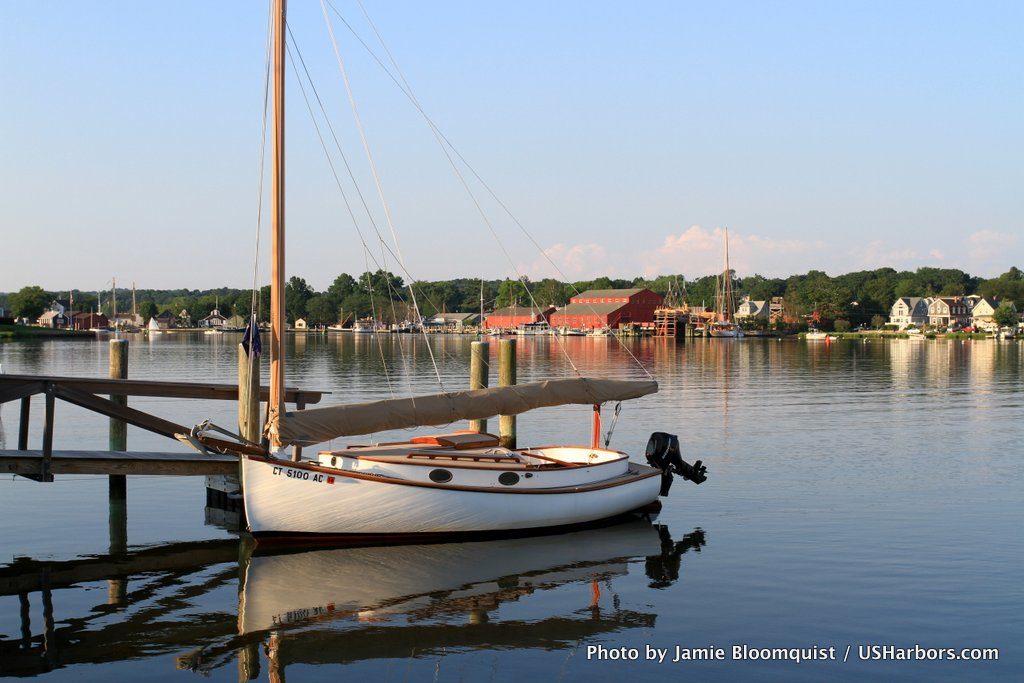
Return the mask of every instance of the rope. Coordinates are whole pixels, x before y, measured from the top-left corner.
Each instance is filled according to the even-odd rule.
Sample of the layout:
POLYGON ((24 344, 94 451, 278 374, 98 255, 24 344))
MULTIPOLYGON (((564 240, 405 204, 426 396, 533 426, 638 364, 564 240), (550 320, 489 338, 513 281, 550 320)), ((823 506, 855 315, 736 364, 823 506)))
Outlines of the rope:
MULTIPOLYGON (((398 75, 398 79, 358 34, 329 0, 320 0, 326 2, 373 59, 410 101, 431 129, 460 180, 471 196, 478 210, 482 212, 479 204, 455 165, 448 149, 462 162, 472 175, 495 201, 556 272, 572 289, 577 295, 581 293, 559 266, 555 263, 521 222, 433 121, 421 106, 412 89, 385 42, 360 1, 357 1, 368 22, 398 75)), ((652 380, 653 376, 619 336, 613 334, 617 342, 645 374, 652 380)), ((508 253, 486 218, 483 218, 508 259, 508 253)), ((591 312, 597 316, 596 310, 590 303, 585 303, 591 312)), ((522 282, 524 278, 513 263, 513 267, 522 282)), ((524 287, 533 302, 533 297, 524 281, 524 287)), ((579 373, 566 352, 570 365, 579 373)), ((560 340, 559 344, 565 352, 560 340)))
MULTIPOLYGON (((324 0, 321 0, 321 6, 339 68, 359 135, 366 155, 378 194, 392 238, 398 263, 405 270, 405 262, 403 257, 389 206, 385 198, 380 178, 372 155, 354 96, 340 52, 324 0)), ((432 363, 438 383, 442 391, 446 391, 442 377, 432 350, 428 342, 426 347, 432 363)), ((412 282, 407 285, 417 318, 422 318, 412 282)), ((426 332, 422 330, 425 338, 426 332)))
MULTIPOLYGON (((481 205, 445 145, 446 140, 422 108, 396 62, 374 26, 373 29, 406 86, 400 84, 349 24, 332 4, 331 8, 370 54, 392 79, 425 119, 448 162, 460 183, 466 191, 474 206, 512 268, 535 308, 543 311, 527 285, 528 278, 520 271, 481 205)), ((574 363, 563 342, 557 334, 553 337, 572 369, 579 376, 583 376, 574 363)), ((324 3, 330 4, 328 0, 321 0, 325 18, 330 26, 329 20, 324 3)), ((361 8, 366 15, 366 9, 360 4, 361 8)), ((334 39, 333 30, 331 30, 332 42, 334 39)))

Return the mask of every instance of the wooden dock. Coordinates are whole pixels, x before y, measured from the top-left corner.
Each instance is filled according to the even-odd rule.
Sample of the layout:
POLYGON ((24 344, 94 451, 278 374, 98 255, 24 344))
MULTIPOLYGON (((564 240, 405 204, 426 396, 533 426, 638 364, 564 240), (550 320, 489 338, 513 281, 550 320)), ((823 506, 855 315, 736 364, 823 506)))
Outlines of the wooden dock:
MULTIPOLYGON (((236 455, 211 455, 183 451, 179 453, 125 452, 123 444, 108 451, 53 450, 55 400, 59 399, 105 416, 124 425, 130 425, 171 438, 190 433, 190 428, 127 406, 122 398, 130 396, 155 396, 164 398, 238 401, 239 386, 227 384, 147 381, 95 378, 21 375, 0 375, 0 402, 21 401, 17 449, 0 451, 0 471, 24 476, 40 481, 52 481, 53 474, 142 475, 176 475, 181 476, 237 473, 238 459, 236 455), (30 399, 34 394, 43 394, 45 398, 41 450, 28 450, 30 399)), ((284 399, 301 410, 308 404, 319 403, 324 392, 288 388, 284 399)), ((230 451, 233 442, 221 439, 206 439, 215 445, 222 444, 230 451)), ((269 397, 269 389, 261 386, 259 394, 261 398, 269 397)))
MULTIPOLYGON (((64 474, 91 475, 160 475, 187 476, 229 474, 238 474, 238 457, 234 455, 206 454, 195 452, 127 452, 105 451, 53 450, 49 460, 49 473, 53 475, 64 474)), ((32 478, 39 475, 43 467, 44 455, 43 450, 0 450, 0 472, 25 476, 32 478)))

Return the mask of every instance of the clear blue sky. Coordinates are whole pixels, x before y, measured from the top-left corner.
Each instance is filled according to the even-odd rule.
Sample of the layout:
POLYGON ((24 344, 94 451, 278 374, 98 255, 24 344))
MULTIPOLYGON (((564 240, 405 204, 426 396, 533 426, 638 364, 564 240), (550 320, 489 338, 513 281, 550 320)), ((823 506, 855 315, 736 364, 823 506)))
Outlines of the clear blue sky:
MULTIPOLYGON (((428 112, 570 277, 682 272, 693 277, 720 269, 722 227, 729 227, 735 267, 743 274, 783 275, 819 267, 833 274, 861 268, 946 265, 989 276, 1024 263, 1024 133, 1024 3, 911 2, 379 2, 363 1, 428 112)), ((0 292, 36 283, 51 289, 100 287, 110 280, 157 288, 249 285, 253 260, 266 10, 264 2, 0 1, 4 19, 0 33, 0 227, 3 257, 0 292)), ((418 278, 501 277, 516 273, 472 207, 422 120, 335 18, 335 25, 410 271, 418 278)), ((338 272, 362 272, 364 258, 293 79, 289 81, 288 269, 322 290, 338 272)), ((364 190, 380 214, 317 0, 290 0, 290 23, 364 190)), ((535 277, 550 274, 539 254, 490 203, 485 203, 517 269, 535 277)), ((354 0, 331 0, 360 33, 373 37, 354 0)))

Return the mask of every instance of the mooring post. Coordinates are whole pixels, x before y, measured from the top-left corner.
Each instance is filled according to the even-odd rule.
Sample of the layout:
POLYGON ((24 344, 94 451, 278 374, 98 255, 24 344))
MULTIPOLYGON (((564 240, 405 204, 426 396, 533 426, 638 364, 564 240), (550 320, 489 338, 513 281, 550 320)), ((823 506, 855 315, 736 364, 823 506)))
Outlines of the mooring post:
POLYGON ((250 360, 243 344, 238 344, 238 416, 239 434, 251 442, 260 443, 260 408, 259 404, 260 370, 258 357, 250 360))
POLYGON ((31 401, 31 397, 25 397, 21 399, 20 410, 18 445, 18 450, 28 450, 28 434, 30 413, 31 401))
MULTIPOLYGON (((109 343, 109 378, 114 379, 127 379, 128 373, 128 341, 124 339, 112 339, 109 343)), ((111 418, 109 426, 109 450, 122 452, 127 450, 127 423, 111 418)), ((126 475, 109 475, 108 491, 110 500, 126 500, 126 475)), ((123 406, 127 406, 127 397, 123 395, 111 394, 110 398, 113 403, 123 406)))
MULTIPOLYGON (((499 386, 511 386, 517 384, 516 359, 516 339, 499 341, 499 386)), ((516 415, 502 415, 499 419, 499 444, 504 448, 516 449, 516 415)))
POLYGON ((42 457, 40 477, 40 481, 52 481, 51 468, 55 413, 55 395, 53 382, 45 382, 45 405, 42 444, 42 457))
MULTIPOLYGON (((489 387, 489 343, 481 341, 472 341, 471 346, 470 381, 469 387, 471 390, 489 387)), ((487 431, 487 419, 479 419, 470 421, 469 430, 483 433, 487 431)))

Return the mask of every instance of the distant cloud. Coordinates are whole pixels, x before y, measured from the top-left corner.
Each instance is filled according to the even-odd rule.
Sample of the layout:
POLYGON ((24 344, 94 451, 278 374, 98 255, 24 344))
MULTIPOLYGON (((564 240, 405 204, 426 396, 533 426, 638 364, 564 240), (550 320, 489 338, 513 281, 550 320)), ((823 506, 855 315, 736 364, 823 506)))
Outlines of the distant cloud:
POLYGON ((879 240, 873 240, 860 247, 853 249, 851 253, 852 258, 847 269, 863 269, 868 270, 883 267, 890 267, 900 270, 913 270, 925 265, 941 265, 945 258, 944 252, 936 248, 925 250, 912 247, 899 247, 884 243, 879 240))
MULTIPOLYGON (((667 235, 659 248, 642 253, 638 271, 648 277, 666 273, 684 273, 690 276, 704 275, 719 272, 724 266, 724 252, 725 232, 723 228, 706 229, 698 225, 694 225, 680 233, 667 235)), ((780 240, 737 231, 729 231, 730 267, 743 274, 763 273, 786 274, 799 270, 812 260, 806 256, 826 247, 825 242, 790 239, 780 240)))
POLYGON ((971 234, 966 238, 967 265, 972 269, 980 274, 990 276, 1005 272, 1012 264, 1007 259, 1010 249, 1017 241, 1017 237, 1011 234, 997 232, 986 228, 971 234))
POLYGON ((544 255, 538 257, 528 266, 520 265, 520 271, 532 279, 539 279, 549 277, 560 279, 563 275, 569 280, 581 280, 608 274, 609 263, 606 248, 595 243, 587 243, 572 245, 559 243, 544 249, 544 255), (556 265, 558 270, 553 267, 552 262, 556 265))
MULTIPOLYGON (((1010 246, 1018 241, 1014 235, 982 229, 968 236, 966 248, 954 249, 954 255, 948 258, 945 250, 930 246, 904 246, 880 240, 861 242, 851 248, 819 240, 777 239, 739 230, 729 230, 730 266, 741 275, 788 276, 813 269, 826 271, 834 275, 852 271, 891 267, 901 270, 915 270, 923 266, 938 266, 964 269, 974 273, 990 275, 1005 271, 1012 263, 1004 262, 1010 246)), ((594 242, 575 244, 557 243, 545 249, 546 257, 538 257, 532 264, 520 265, 520 270, 534 279, 560 276, 546 259, 551 259, 569 279, 588 279, 600 276, 631 277, 640 274, 646 277, 675 273, 696 277, 719 272, 724 264, 725 228, 707 229, 697 224, 666 235, 658 246, 646 250, 642 244, 633 244, 621 253, 594 242)))

